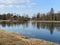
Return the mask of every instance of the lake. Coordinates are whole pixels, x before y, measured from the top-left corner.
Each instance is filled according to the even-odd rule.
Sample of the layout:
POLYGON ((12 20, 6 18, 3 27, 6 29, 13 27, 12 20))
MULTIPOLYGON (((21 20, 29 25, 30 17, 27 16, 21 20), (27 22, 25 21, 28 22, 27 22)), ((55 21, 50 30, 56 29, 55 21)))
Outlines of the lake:
POLYGON ((4 22, 0 22, 0 29, 3 30, 10 32, 13 32, 24 35, 25 36, 33 38, 41 39, 53 42, 58 43, 60 44, 60 23, 56 23, 55 21, 55 23, 51 22, 47 23, 49 22, 28 22, 14 23, 10 23, 4 22))

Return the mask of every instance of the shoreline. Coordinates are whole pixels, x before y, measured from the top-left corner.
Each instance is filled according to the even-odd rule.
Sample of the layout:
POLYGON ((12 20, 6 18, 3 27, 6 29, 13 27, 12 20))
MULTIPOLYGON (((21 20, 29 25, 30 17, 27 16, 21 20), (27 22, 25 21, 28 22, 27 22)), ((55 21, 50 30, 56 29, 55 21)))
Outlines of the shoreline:
MULTIPOLYGON (((0 22, 23 22, 25 21, 20 21, 14 20, 10 21, 12 20, 0 20, 0 22)), ((45 20, 41 21, 29 20, 31 21, 26 21, 29 22, 59 22, 60 24, 60 21, 43 21, 45 20)))
POLYGON ((32 22, 55 22, 60 23, 60 21, 29 21, 32 22))
POLYGON ((0 44, 3 45, 60 45, 60 44, 59 44, 52 42, 47 41, 40 39, 32 38, 26 37, 22 35, 12 32, 8 32, 3 30, 0 30, 0 44))

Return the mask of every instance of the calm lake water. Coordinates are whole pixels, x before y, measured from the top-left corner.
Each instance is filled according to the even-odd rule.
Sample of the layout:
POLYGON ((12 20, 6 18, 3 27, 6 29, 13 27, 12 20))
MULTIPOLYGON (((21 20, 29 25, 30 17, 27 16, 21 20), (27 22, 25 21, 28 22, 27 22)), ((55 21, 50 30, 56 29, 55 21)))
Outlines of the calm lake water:
POLYGON ((53 42, 59 43, 60 45, 60 23, 48 23, 34 22, 30 22, 16 23, 9 23, 3 22, 1 23, 0 24, 0 29, 5 30, 10 32, 14 32, 20 34, 21 34, 28 37, 41 39, 53 42))

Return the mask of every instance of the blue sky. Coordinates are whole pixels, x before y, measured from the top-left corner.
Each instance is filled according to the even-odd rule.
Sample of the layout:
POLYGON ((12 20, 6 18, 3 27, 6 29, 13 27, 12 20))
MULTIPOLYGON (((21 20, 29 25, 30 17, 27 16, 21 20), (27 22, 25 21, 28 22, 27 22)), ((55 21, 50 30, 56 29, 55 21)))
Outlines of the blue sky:
POLYGON ((60 0, 0 0, 0 13, 14 13, 24 15, 25 14, 29 14, 29 16, 32 16, 32 14, 35 14, 39 12, 42 13, 46 13, 52 8, 54 8, 55 12, 60 11, 60 5, 59 7, 60 3, 60 0))

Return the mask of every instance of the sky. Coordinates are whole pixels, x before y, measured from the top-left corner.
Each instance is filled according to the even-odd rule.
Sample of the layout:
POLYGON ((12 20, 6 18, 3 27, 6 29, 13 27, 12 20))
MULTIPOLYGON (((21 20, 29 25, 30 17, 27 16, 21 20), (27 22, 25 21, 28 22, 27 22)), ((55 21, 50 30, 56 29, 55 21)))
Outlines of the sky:
POLYGON ((41 13, 45 13, 49 12, 51 8, 54 8, 55 13, 56 12, 60 11, 60 0, 0 0, 0 11, 1 15, 3 13, 12 13, 21 15, 28 14, 30 15, 28 16, 32 16, 34 14, 41 13))

